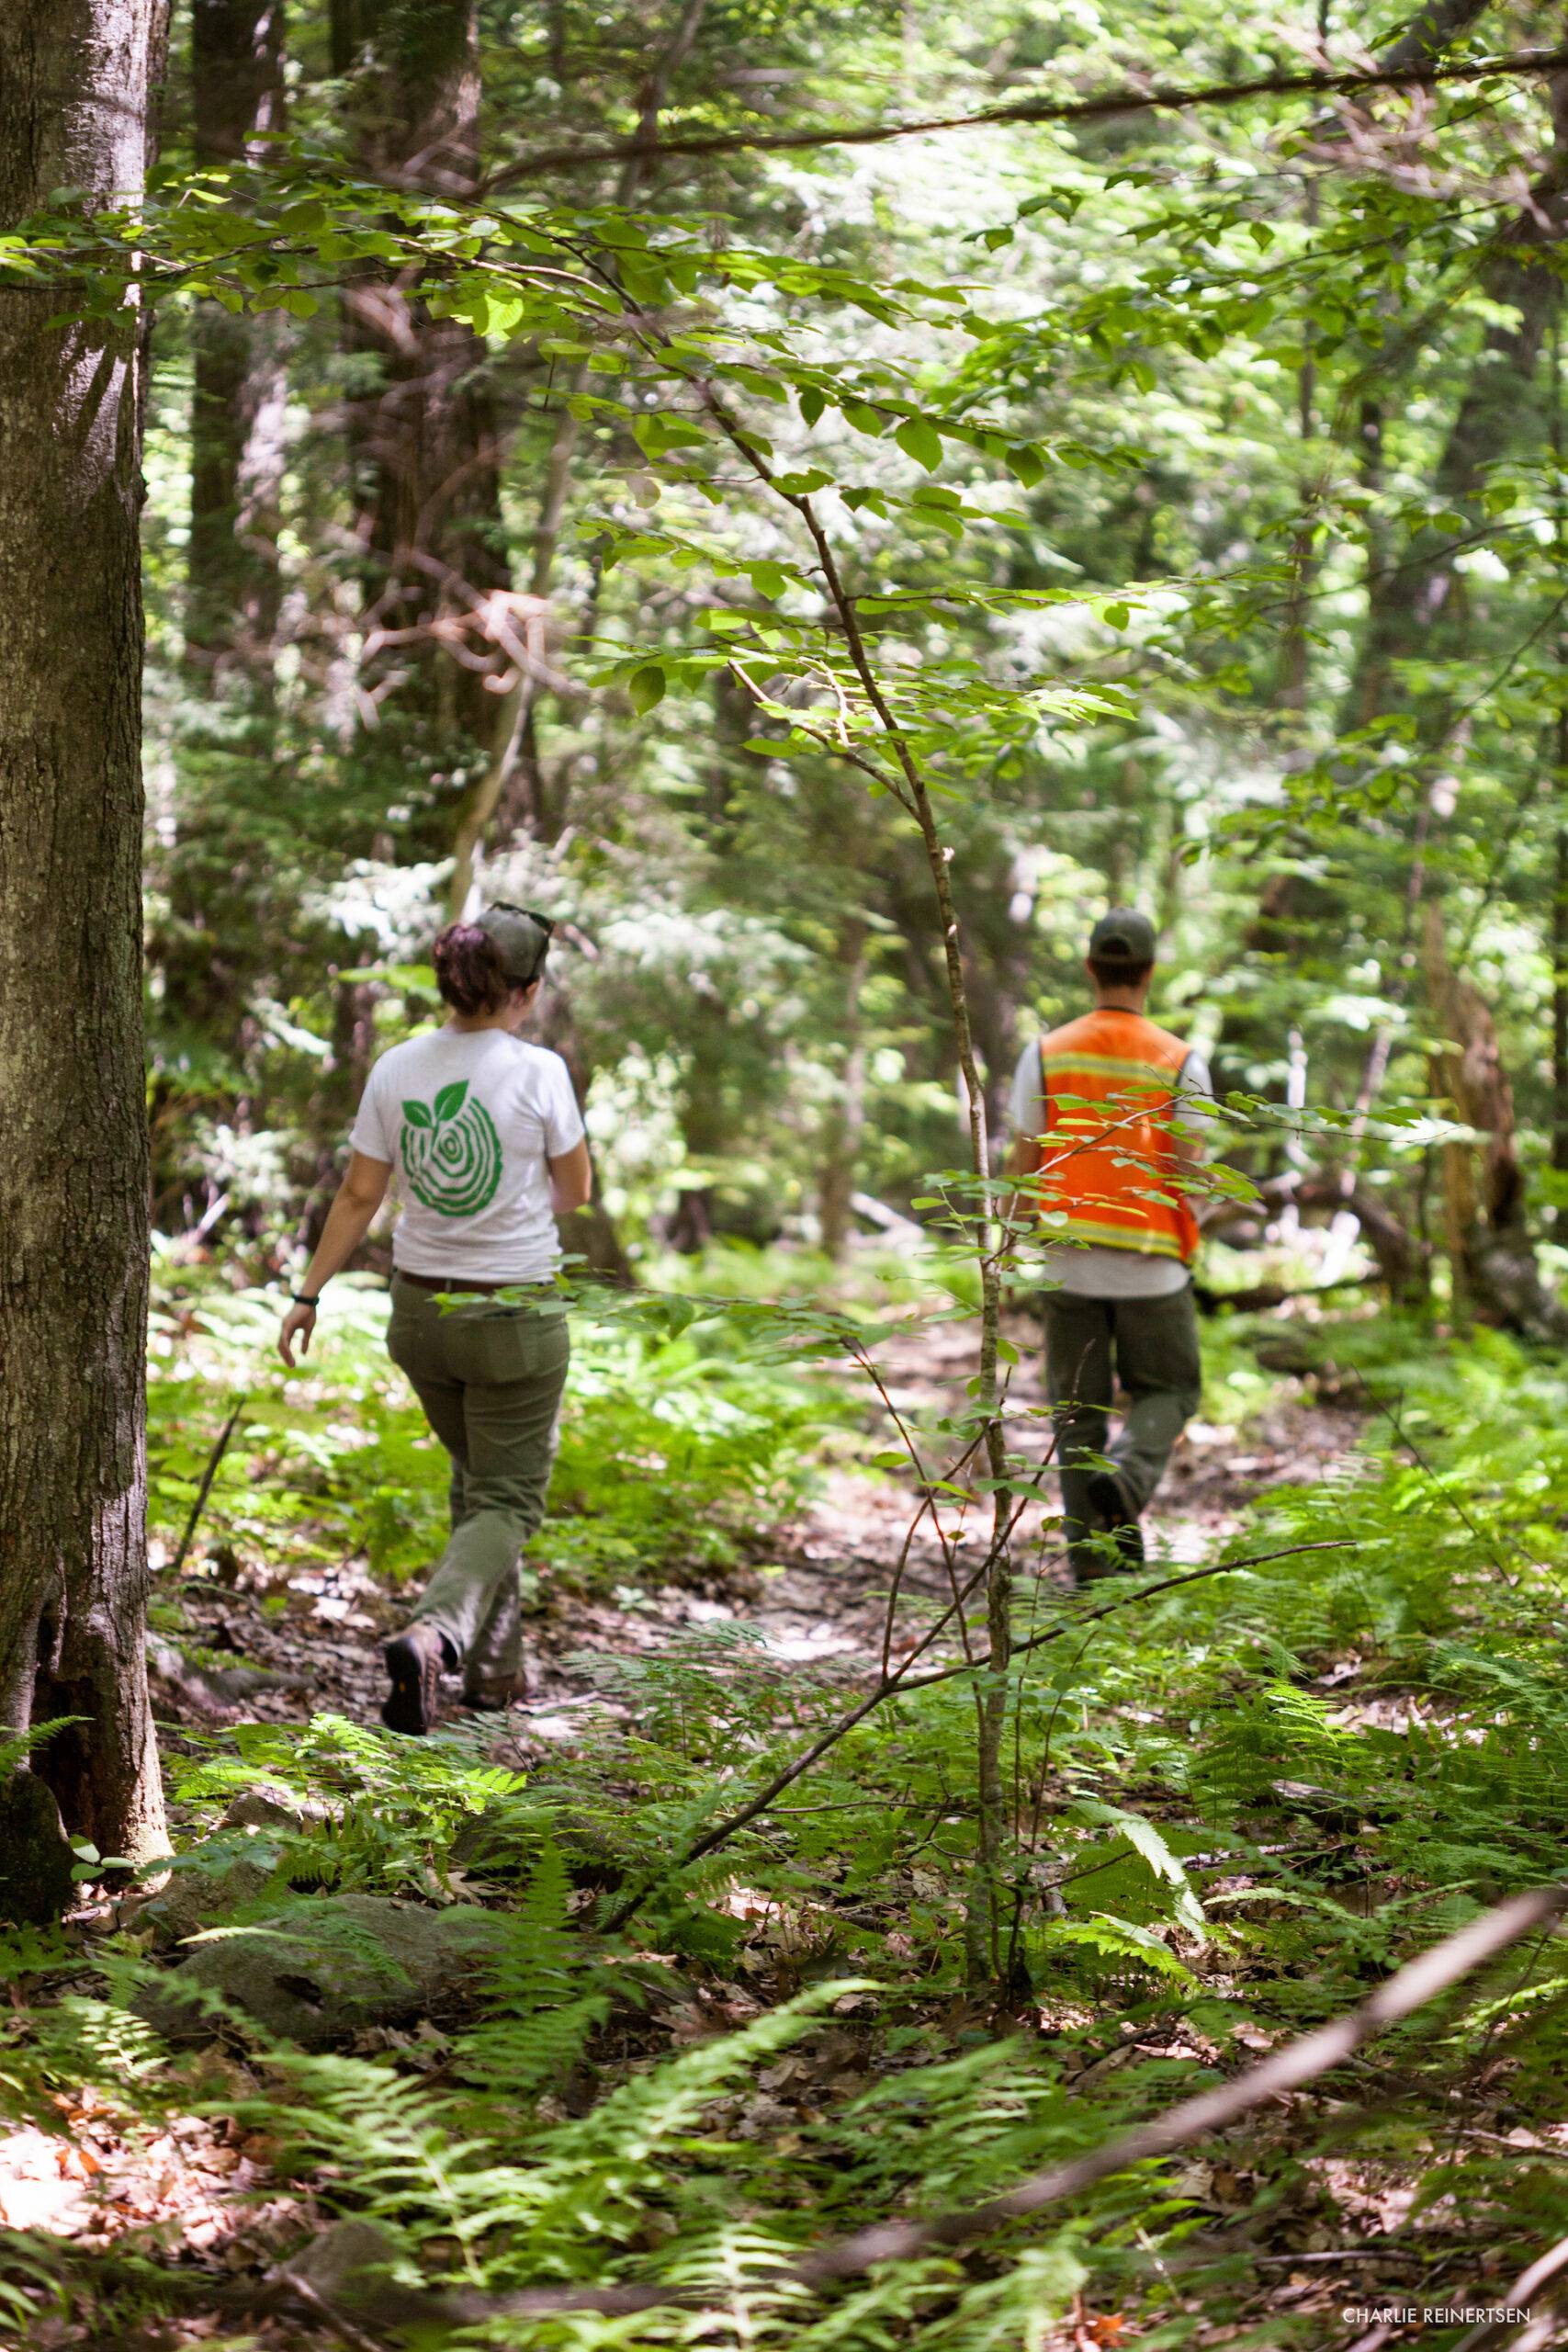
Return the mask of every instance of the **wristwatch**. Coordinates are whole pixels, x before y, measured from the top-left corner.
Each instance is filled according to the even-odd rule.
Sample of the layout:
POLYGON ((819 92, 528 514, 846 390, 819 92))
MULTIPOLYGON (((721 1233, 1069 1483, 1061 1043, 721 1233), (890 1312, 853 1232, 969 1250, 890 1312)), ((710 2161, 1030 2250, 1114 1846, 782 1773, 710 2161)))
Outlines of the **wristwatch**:
POLYGON ((292 1305, 308 1307, 313 1310, 319 1306, 320 1301, 319 1295, 308 1295, 291 1293, 289 1295, 292 1305))

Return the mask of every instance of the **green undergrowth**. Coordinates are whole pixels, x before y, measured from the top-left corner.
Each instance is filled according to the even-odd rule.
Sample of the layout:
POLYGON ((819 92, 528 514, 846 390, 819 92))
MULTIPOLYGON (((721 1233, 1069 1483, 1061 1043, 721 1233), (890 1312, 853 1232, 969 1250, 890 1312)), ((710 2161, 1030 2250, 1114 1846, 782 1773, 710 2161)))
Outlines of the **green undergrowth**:
MULTIPOLYGON (((446 1540, 446 1461, 384 1348, 387 1295, 380 1283, 351 1276, 333 1286, 310 1358, 290 1376, 273 1353, 281 1306, 274 1292, 232 1290, 213 1277, 172 1286, 153 1314, 149 1442, 152 1540, 174 1555, 225 1421, 237 1407, 241 1416, 202 1508, 193 1555, 280 1584, 294 1570, 359 1557, 376 1578, 394 1587, 426 1570, 446 1540)), ((695 1577, 735 1565, 757 1527, 775 1521, 809 1488, 813 1448, 851 1409, 822 1380, 748 1349, 714 1320, 619 1317, 591 1303, 573 1317, 573 1355, 548 1521, 534 1555, 557 1582, 592 1589, 642 1577, 695 1577)))
MULTIPOLYGON (((1000 2002, 967 1982, 963 1917, 975 1863, 974 1687, 963 1675, 880 1706, 714 1854, 683 1868, 680 1857, 834 1722, 859 1691, 829 1657, 780 1657, 744 1622, 686 1626, 632 1656, 579 1654, 580 1735, 522 1768, 460 1726, 417 1745, 333 1719, 216 1733, 177 1769, 184 1872, 262 1864, 229 1925, 287 1920, 337 1891, 486 1905, 507 1924, 466 2000, 419 2027, 321 2054, 280 2046, 239 2016, 207 2053, 165 2052, 130 2007, 159 1960, 135 1929, 90 1943, 14 1939, 0 2075, 13 2113, 45 2119, 62 2083, 90 2081, 144 2132, 174 2112, 235 2117, 267 2152, 272 2179, 386 2229, 407 2278, 482 2291, 634 2278, 725 2290, 712 2311, 529 2322, 547 2352, 703 2341, 863 2352, 1055 2346, 1073 2309, 1139 2328, 1139 2344, 1337 2342, 1322 2297, 1259 2316, 1259 2269, 1375 2238, 1420 2259, 1431 2289, 1467 2294, 1561 2235, 1561 2082, 1568 2066, 1568 1960, 1541 1936, 1405 2022, 1313 2093, 1162 2165, 1133 2168, 968 2256, 899 2263, 813 2300, 777 2276, 800 2246, 892 2213, 981 2200, 1352 2006, 1393 1967, 1510 1892, 1563 1873, 1568 1845, 1568 1680, 1560 1635, 1568 1479, 1568 1380, 1559 1365, 1486 1332, 1446 1347, 1420 1324, 1359 1317, 1299 1326, 1238 1319, 1215 1330, 1206 1412, 1226 1425, 1310 1407, 1329 1466, 1307 1487, 1269 1491, 1229 1549, 1289 1555, 1088 1618, 1086 1599, 1022 1580, 1018 1632, 1060 1635, 1016 1660, 1000 2002), (294 1823, 217 1833, 221 1807, 260 1781, 308 1803, 294 1823), (1267 1370, 1288 1339, 1294 1374, 1267 1370)), ((721 1458, 764 1512, 809 1459, 798 1375, 735 1360, 697 1329, 658 1343, 691 1351, 692 1455, 660 1436, 669 1495, 722 1527, 721 1458)), ((584 1348, 581 1423, 634 1434, 643 1334, 584 1348)), ((337 1356, 312 1408, 327 1430, 379 1396, 369 1340, 337 1356)), ((350 1511, 377 1439, 323 1461, 299 1494, 350 1511)), ((133 2292, 150 2308, 172 2292, 145 2246, 133 2292)), ((513 2343, 516 2324, 498 2316, 449 2340, 513 2343)), ((16 2266, 12 2292, 37 2304, 45 2289, 16 2266)))

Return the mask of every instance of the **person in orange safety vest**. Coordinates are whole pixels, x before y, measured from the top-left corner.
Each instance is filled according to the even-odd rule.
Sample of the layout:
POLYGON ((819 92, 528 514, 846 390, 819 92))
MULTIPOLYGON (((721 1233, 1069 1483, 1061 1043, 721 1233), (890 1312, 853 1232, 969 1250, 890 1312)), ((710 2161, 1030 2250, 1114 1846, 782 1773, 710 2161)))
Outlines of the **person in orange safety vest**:
POLYGON ((1184 1176, 1201 1158, 1210 1073, 1201 1055, 1145 1016, 1156 947, 1153 923, 1136 910, 1113 910, 1093 926, 1086 967, 1094 989, 1094 1010, 1026 1046, 1016 1066, 1011 1100, 1013 1136, 1006 1172, 1022 1179, 1017 1209, 1039 1215, 1048 1283, 1043 1301, 1047 1391, 1053 1408, 1068 1561, 1078 1583, 1140 1565, 1145 1555, 1140 1522, 1183 1426, 1198 1406, 1201 1377, 1191 1272, 1199 1233, 1184 1176), (1110 1409, 1118 1382, 1127 1401, 1121 1432, 1110 1439, 1110 1409))

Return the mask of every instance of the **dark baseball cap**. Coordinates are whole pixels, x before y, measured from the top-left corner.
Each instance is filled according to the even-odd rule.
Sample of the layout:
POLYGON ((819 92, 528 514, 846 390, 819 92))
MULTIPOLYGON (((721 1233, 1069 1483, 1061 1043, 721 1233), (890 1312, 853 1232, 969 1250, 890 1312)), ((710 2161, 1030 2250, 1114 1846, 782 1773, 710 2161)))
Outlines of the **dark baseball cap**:
POLYGON ((1091 961, 1140 966, 1156 960, 1156 936, 1154 925, 1145 915, 1132 909, 1111 909, 1096 922, 1091 933, 1088 953, 1091 961))
POLYGON ((498 950, 507 979, 520 987, 529 986, 542 973, 555 925, 552 919, 500 901, 488 907, 473 919, 479 928, 487 933, 498 950))

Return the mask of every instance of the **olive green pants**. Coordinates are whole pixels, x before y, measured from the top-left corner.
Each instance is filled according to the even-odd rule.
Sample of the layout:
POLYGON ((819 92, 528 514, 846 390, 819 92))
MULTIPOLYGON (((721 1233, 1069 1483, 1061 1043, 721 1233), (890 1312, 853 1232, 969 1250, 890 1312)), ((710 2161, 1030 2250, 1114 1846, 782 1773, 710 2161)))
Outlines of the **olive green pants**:
POLYGON ((521 1553, 542 1521, 556 1450, 559 1407, 569 1362, 570 1341, 565 1314, 557 1306, 515 1306, 487 1299, 443 1310, 438 1295, 394 1274, 388 1351, 413 1385, 433 1431, 450 1456, 450 1539, 412 1616, 440 1631, 464 1668, 466 1689, 477 1692, 515 1676, 521 1666, 523 1586, 521 1553))
POLYGON ((1172 1295, 1152 1299, 1103 1299, 1057 1292, 1044 1297, 1046 1388, 1053 1409, 1069 1563, 1078 1576, 1091 1577, 1114 1561, 1089 1504, 1088 1483, 1101 1457, 1111 1464, 1131 1511, 1141 1514, 1157 1487, 1178 1437, 1201 1401, 1201 1375, 1196 1312, 1191 1284, 1172 1295), (1108 1442, 1110 1408, 1118 1384, 1128 1399, 1125 1418, 1119 1434, 1108 1442))

